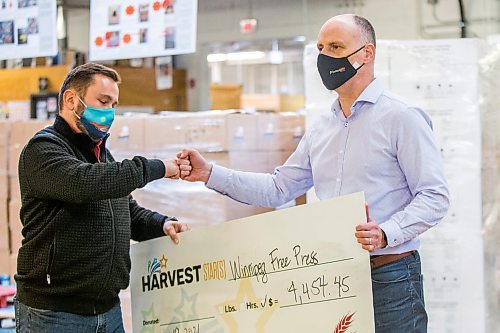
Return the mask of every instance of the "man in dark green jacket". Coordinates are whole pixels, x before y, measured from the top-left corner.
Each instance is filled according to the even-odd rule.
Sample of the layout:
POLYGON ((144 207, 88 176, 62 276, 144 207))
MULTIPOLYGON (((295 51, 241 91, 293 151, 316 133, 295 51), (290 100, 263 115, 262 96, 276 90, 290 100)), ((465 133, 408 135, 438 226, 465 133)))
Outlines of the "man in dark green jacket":
POLYGON ((177 178, 188 174, 190 169, 189 161, 147 159, 139 156, 120 162, 115 161, 105 146, 109 128, 114 118, 114 108, 118 101, 120 76, 114 70, 98 64, 85 64, 72 70, 65 79, 59 94, 59 114, 53 125, 37 133, 25 147, 20 157, 19 174, 22 201, 21 216, 24 240, 18 254, 16 316, 18 332, 124 332, 118 294, 129 285, 130 262, 129 249, 130 239, 141 241, 167 235, 177 242, 177 233, 188 229, 186 225, 178 223, 176 219, 140 207, 129 194, 134 190, 162 177, 177 178))

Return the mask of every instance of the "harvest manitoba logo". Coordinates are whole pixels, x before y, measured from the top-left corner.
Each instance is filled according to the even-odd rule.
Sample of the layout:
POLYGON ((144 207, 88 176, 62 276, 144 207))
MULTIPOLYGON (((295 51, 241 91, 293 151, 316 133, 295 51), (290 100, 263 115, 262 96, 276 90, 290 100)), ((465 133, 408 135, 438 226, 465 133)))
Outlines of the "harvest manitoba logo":
POLYGON ((154 290, 194 283, 200 281, 200 273, 201 265, 197 265, 168 270, 167 267, 168 259, 163 255, 160 260, 156 257, 148 261, 147 268, 147 275, 142 275, 142 292, 152 291, 154 290))
POLYGON ((148 271, 150 278, 154 273, 158 272, 161 272, 161 265, 158 259, 154 257, 153 262, 149 261, 148 262, 148 271))
POLYGON ((348 329, 349 329, 351 325, 354 321, 353 317, 354 317, 355 312, 351 314, 349 313, 348 313, 341 318, 336 327, 333 333, 348 333, 348 329))

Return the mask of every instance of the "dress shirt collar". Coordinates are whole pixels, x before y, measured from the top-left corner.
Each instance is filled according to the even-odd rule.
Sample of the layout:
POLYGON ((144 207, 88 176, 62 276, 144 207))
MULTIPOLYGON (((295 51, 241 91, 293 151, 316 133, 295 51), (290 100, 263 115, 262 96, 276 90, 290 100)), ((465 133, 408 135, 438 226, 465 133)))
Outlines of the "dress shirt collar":
MULTIPOLYGON (((355 101, 353 105, 353 113, 362 105, 366 102, 372 104, 376 103, 379 98, 382 94, 384 90, 382 83, 377 79, 375 78, 363 91, 360 95, 355 101)), ((335 114, 341 112, 341 109, 338 97, 332 104, 331 111, 335 114)))

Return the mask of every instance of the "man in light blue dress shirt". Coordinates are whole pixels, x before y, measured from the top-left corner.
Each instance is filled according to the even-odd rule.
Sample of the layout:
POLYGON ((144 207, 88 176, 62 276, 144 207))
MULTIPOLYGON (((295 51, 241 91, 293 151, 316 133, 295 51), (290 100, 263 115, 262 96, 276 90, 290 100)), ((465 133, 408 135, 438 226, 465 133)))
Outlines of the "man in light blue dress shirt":
POLYGON ((204 181, 209 188, 243 203, 268 207, 277 207, 303 194, 313 186, 319 199, 327 199, 364 190, 370 213, 367 223, 357 226, 353 233, 362 247, 371 253, 373 300, 377 333, 427 332, 427 316, 424 303, 418 235, 437 224, 445 216, 449 205, 447 184, 444 177, 440 152, 436 145, 429 116, 420 109, 409 105, 402 99, 384 90, 382 85, 374 76, 374 62, 376 47, 375 33, 370 23, 364 18, 352 15, 340 15, 329 19, 320 30, 317 45, 319 51, 318 70, 326 88, 337 91, 338 97, 331 106, 331 111, 323 115, 305 134, 295 151, 283 166, 279 167, 271 174, 241 172, 208 163, 196 150, 186 149, 178 156, 190 159, 193 169, 185 181, 204 181))

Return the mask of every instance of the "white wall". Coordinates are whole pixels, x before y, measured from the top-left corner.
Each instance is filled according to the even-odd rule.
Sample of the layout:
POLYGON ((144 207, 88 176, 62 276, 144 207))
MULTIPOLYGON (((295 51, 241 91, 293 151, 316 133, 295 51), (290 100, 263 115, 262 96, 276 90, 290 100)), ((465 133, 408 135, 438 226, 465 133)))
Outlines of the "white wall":
MULTIPOLYGON (((329 17, 342 13, 354 13, 368 18, 374 26, 379 39, 410 39, 460 37, 458 0, 439 0, 435 9, 424 0, 340 0, 336 1, 326 0, 254 0, 250 1, 236 0, 199 0, 197 54, 177 56, 177 65, 188 69, 188 78, 195 80, 195 87, 189 89, 189 109, 194 111, 209 108, 208 88, 209 84, 209 75, 206 57, 209 51, 209 45, 216 42, 226 42, 244 40, 257 40, 292 37, 301 35, 306 37, 309 42, 314 40, 321 26, 329 17), (239 20, 251 16, 258 20, 257 32, 248 36, 239 33, 239 20)), ((469 36, 483 36, 500 32, 500 6, 498 0, 464 0, 466 16, 471 23, 469 36)), ((81 9, 68 9, 68 46, 83 51, 88 51, 89 11, 81 9)))

